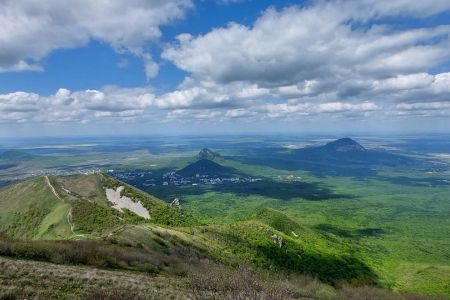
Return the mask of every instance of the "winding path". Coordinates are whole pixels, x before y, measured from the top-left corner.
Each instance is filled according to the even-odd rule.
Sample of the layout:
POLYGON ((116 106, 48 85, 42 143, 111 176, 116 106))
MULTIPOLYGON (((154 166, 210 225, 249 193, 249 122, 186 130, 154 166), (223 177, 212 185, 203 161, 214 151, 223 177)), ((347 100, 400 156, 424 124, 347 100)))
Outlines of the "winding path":
MULTIPOLYGON (((84 235, 78 234, 75 233, 74 229, 74 225, 72 221, 72 208, 71 208, 68 213, 67 216, 67 221, 70 227, 70 229, 72 233, 76 237, 84 237, 84 235)), ((45 176, 46 181, 48 186, 49 186, 53 193, 59 200, 64 201, 58 194, 56 191, 56 190, 51 183, 48 177, 49 176, 45 176)), ((67 192, 70 193, 70 191, 63 189, 67 192)))
POLYGON ((71 220, 72 220, 72 208, 71 208, 68 213, 67 216, 67 220, 70 226, 70 228, 72 233, 75 234, 74 229, 74 225, 71 220))
POLYGON ((52 185, 47 175, 46 174, 45 178, 48 185, 52 191, 55 196, 59 199, 62 200, 60 196, 58 194, 55 189, 52 185))

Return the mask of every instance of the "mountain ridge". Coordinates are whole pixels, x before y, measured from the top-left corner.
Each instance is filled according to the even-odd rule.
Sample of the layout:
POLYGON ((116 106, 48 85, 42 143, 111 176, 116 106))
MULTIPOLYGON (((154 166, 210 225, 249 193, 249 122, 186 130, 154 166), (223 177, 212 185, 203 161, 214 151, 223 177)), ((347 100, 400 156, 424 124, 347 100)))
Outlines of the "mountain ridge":
POLYGON ((144 192, 106 175, 100 173, 91 175, 49 176, 38 177, 4 187, 0 189, 0 230, 15 238, 40 239, 69 239, 81 236, 101 235, 103 231, 126 223, 135 224, 150 222, 150 223, 175 226, 198 224, 197 220, 181 210, 171 207, 163 201, 144 192), (140 203, 141 210, 146 210, 150 216, 148 221, 132 209, 140 203), (107 194, 108 190, 117 191, 121 194, 114 199, 118 203, 112 202, 107 194), (123 206, 117 206, 119 202, 123 206))

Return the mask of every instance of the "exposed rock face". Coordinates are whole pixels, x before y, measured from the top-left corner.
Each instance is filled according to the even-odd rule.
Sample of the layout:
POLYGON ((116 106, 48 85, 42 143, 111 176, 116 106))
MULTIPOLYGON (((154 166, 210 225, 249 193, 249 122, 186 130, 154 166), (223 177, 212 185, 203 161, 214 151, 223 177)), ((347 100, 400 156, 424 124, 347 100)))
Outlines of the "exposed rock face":
POLYGON ((140 201, 134 202, 131 198, 120 195, 124 188, 125 187, 121 186, 116 189, 117 190, 111 189, 106 189, 107 200, 113 204, 113 208, 117 209, 118 211, 123 212, 123 209, 127 209, 145 219, 150 219, 150 215, 148 211, 142 204, 140 201))
POLYGON ((197 158, 199 160, 206 159, 213 160, 216 158, 220 157, 220 154, 211 150, 207 148, 204 148, 198 153, 197 158))
POLYGON ((349 138, 343 138, 329 143, 323 146, 329 150, 331 150, 339 152, 359 152, 366 151, 366 149, 358 143, 355 141, 349 138))
POLYGON ((279 248, 282 248, 284 241, 282 237, 275 234, 272 235, 273 242, 279 246, 279 248))
POLYGON ((179 200, 178 198, 174 198, 174 199, 171 203, 170 205, 179 208, 177 209, 181 209, 181 205, 179 200))

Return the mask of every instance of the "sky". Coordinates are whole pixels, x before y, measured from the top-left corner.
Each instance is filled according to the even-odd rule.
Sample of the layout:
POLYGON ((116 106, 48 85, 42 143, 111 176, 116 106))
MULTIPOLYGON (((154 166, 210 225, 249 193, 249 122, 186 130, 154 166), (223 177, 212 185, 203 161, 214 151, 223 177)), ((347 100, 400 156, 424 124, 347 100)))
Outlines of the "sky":
POLYGON ((450 132, 450 0, 413 1, 407 0, 321 0, 313 1, 219 0, 65 0, 0 0, 0 136, 9 137, 44 136, 254 133, 355 132, 450 132))

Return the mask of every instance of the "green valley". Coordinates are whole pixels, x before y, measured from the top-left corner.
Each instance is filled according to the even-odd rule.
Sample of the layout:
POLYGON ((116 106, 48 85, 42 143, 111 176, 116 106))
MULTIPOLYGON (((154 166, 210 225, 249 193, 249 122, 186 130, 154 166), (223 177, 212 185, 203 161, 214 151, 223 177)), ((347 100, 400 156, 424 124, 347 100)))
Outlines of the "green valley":
MULTIPOLYGON (((257 164, 254 155, 225 155, 205 148, 197 155, 184 154, 158 159, 158 166, 134 170, 132 164, 114 165, 115 170, 95 171, 79 175, 47 175, 26 180, 0 188, 0 256, 9 273, 1 279, 4 285, 14 273, 15 265, 29 265, 37 282, 48 280, 41 272, 46 268, 58 268, 57 276, 69 272, 86 272, 90 269, 99 269, 134 280, 143 274, 151 274, 154 284, 162 280, 177 282, 184 295, 195 299, 223 297, 233 289, 241 295, 249 295, 258 284, 258 297, 272 297, 270 293, 280 293, 282 299, 301 299, 311 297, 319 299, 365 299, 362 293, 378 299, 411 299, 448 296, 450 275, 448 230, 450 226, 448 197, 450 188, 440 175, 420 172, 420 168, 442 166, 433 161, 428 162, 418 157, 368 150, 352 141, 343 140, 329 146, 302 150, 307 160, 298 159, 299 151, 260 149, 257 164), (249 283, 223 280, 224 273, 238 279, 242 271, 252 278, 249 283), (344 174, 325 173, 346 168, 344 174), (311 162, 315 162, 315 169, 311 171, 311 162), (203 277, 207 268, 209 277, 203 277), (267 280, 277 284, 267 284, 267 280)), ((106 298, 124 297, 119 290, 106 291, 100 286, 93 287, 83 281, 69 282, 67 278, 58 277, 53 285, 73 291, 79 298, 94 292, 104 293, 106 298)), ((25 290, 14 284, 10 291, 14 294, 60 297, 57 291, 50 292, 31 285, 25 290)), ((159 286, 157 297, 171 297, 172 290, 159 286)), ((148 298, 148 290, 137 286, 135 297, 148 298)), ((100 276, 96 280, 103 286, 106 279, 100 276)))

